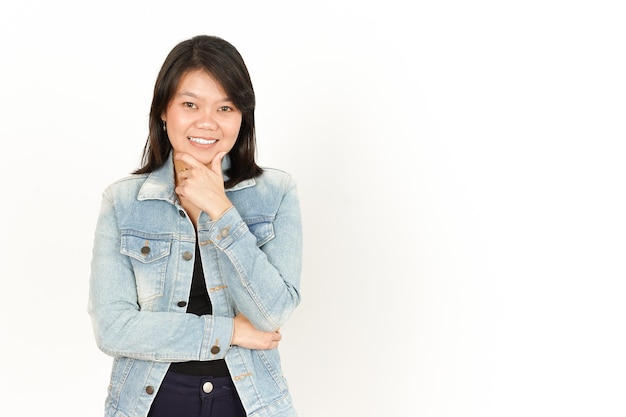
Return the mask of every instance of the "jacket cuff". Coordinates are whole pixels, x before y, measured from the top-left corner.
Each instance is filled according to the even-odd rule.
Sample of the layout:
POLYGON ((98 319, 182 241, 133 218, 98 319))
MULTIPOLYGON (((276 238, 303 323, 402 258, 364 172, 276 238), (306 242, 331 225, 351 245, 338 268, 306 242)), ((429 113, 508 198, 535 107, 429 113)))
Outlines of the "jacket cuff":
POLYGON ((200 223, 203 219, 202 213, 200 218, 198 230, 199 238, 202 241, 210 240, 216 246, 221 250, 225 250, 235 241, 249 229, 234 206, 224 212, 221 217, 214 221, 210 221, 205 223, 200 223))
POLYGON ((215 360, 224 358, 230 346, 234 328, 234 322, 232 318, 209 315, 205 315, 205 332, 208 336, 203 343, 200 360, 215 360))

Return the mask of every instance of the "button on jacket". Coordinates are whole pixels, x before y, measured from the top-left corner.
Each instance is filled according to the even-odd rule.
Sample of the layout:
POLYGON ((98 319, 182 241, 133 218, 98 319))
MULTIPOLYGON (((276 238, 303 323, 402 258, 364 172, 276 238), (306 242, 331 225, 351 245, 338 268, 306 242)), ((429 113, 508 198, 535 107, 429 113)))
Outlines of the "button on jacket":
POLYGON ((234 206, 217 219, 212 220, 202 211, 197 226, 197 235, 207 287, 214 314, 202 316, 186 313, 195 255, 196 232, 175 194, 173 161, 171 155, 165 165, 149 174, 133 175, 117 181, 105 190, 96 229, 90 280, 89 309, 98 348, 114 358, 105 409, 106 417, 145 417, 171 362, 225 359, 242 402, 249 416, 264 417, 296 416, 282 371, 277 350, 252 350, 230 345, 235 314, 242 313, 259 329, 273 332, 283 325, 300 301, 299 289, 302 244, 300 211, 295 182, 286 172, 266 168, 260 177, 242 182, 225 191, 234 206))

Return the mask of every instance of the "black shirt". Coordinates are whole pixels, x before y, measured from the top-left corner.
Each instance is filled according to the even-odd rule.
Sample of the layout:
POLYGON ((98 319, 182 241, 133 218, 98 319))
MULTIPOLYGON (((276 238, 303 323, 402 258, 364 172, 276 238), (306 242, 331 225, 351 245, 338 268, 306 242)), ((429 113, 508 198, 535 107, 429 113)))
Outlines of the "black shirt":
MULTIPOLYGON (((192 281, 190 292, 189 302, 187 306, 187 313, 192 313, 198 316, 212 314, 212 305, 208 293, 201 261, 199 246, 196 241, 194 265, 192 281)), ((169 370, 174 372, 188 375, 221 377, 230 375, 224 359, 208 361, 194 361, 171 363, 169 370)))

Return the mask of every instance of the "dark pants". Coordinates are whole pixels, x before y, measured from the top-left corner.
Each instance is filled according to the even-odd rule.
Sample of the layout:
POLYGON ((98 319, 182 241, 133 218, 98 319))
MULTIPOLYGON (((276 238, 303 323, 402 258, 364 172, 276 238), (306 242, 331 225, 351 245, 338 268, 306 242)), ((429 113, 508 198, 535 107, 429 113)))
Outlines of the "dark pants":
POLYGON ((242 405, 233 383, 230 377, 223 377, 217 378, 202 376, 191 376, 168 372, 152 404, 148 417, 245 417, 246 413, 242 405))

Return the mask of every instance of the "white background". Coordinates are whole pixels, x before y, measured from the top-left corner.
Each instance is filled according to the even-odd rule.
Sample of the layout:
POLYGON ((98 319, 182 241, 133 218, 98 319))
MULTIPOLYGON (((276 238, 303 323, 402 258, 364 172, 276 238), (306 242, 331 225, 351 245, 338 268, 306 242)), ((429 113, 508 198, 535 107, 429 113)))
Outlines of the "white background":
POLYGON ((626 16, 618 1, 315 1, 34 1, 4 1, 0 7, 1 260, 2 300, 0 307, 0 407, 17 415, 101 416, 111 359, 96 349, 86 308, 91 246, 101 193, 105 185, 137 168, 145 140, 152 87, 163 59, 175 43, 197 34, 219 35, 237 46, 247 63, 257 92, 259 162, 291 172, 298 179, 304 220, 305 252, 301 305, 285 329, 281 353, 297 409, 302 417, 363 416, 477 417, 552 416, 626 416, 625 194, 626 16))

